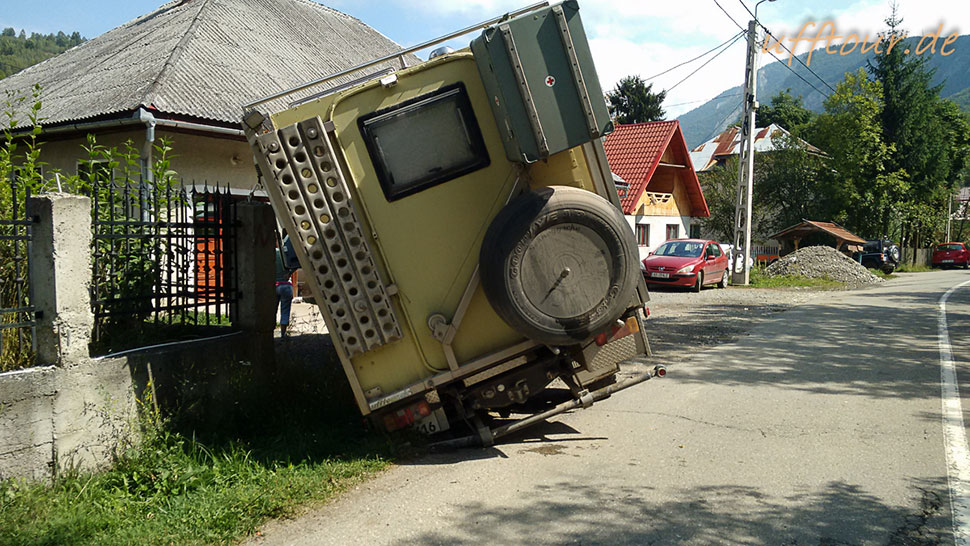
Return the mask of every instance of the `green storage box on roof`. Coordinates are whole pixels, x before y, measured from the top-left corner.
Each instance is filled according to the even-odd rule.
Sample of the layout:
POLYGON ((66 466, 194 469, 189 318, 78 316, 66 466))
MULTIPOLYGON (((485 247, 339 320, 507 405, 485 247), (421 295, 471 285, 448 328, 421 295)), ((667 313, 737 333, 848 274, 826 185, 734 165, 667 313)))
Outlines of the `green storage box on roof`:
POLYGON ((568 0, 561 4, 545 8, 490 27, 472 41, 471 46, 500 131, 509 160, 530 163, 601 137, 613 129, 581 21, 578 2, 568 0))

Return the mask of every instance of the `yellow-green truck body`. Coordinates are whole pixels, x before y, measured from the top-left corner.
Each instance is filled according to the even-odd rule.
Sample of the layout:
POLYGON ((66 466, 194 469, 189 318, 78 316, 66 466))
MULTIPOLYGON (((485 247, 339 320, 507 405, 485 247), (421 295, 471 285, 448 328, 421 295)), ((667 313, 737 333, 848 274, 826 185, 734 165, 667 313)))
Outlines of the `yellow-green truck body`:
MULTIPOLYGON (((584 40, 578 57, 568 46, 582 29, 574 1, 489 27, 467 48, 299 103, 267 116, 248 111, 246 127, 267 194, 300 259, 302 275, 319 305, 362 414, 383 416, 387 426, 433 421, 432 429, 447 427, 437 409, 446 397, 468 410, 498 408, 522 402, 554 378, 567 376, 575 390, 613 376, 617 370, 615 358, 595 357, 604 335, 624 345, 623 358, 647 352, 642 307, 648 297, 638 273, 635 288, 608 286, 623 293, 620 305, 586 286, 599 283, 593 277, 578 285, 586 258, 576 255, 550 285, 538 256, 568 255, 553 246, 607 248, 592 235, 566 226, 540 232, 535 251, 524 250, 527 293, 549 289, 555 295, 534 299, 539 313, 576 313, 574 301, 588 301, 615 315, 599 331, 575 333, 563 343, 523 330, 491 301, 480 280, 483 242, 499 212, 537 191, 569 197, 580 189, 617 210, 619 203, 599 137, 612 128, 590 60, 584 40), (528 36, 543 32, 560 41, 558 57, 550 61, 528 36), (524 18, 528 27, 516 29, 515 20, 524 18), (533 76, 521 67, 531 61, 533 76)), ((622 245, 632 240, 632 233, 616 233, 622 245)), ((609 271, 615 260, 602 262, 599 271, 609 271)), ((488 262, 489 280, 501 277, 488 262)), ((505 286, 497 279, 486 286, 505 286)))

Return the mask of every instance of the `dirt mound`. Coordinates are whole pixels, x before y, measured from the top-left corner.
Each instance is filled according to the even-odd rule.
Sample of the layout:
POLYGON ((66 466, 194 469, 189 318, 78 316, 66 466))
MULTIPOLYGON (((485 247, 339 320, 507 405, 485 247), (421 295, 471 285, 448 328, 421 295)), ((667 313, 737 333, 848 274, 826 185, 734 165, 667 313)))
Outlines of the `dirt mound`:
POLYGON ((855 261, 834 249, 827 246, 811 246, 802 248, 781 258, 769 266, 764 273, 769 276, 796 275, 811 278, 826 278, 844 283, 859 284, 877 283, 883 280, 855 261))

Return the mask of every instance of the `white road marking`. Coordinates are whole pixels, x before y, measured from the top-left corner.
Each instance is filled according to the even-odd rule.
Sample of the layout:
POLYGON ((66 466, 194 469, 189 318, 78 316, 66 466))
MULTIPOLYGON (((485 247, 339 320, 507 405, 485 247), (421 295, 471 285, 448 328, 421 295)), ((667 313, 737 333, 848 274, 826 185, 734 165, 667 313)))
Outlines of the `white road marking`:
POLYGON ((959 546, 970 545, 970 453, 966 436, 958 383, 948 333, 946 314, 946 302, 955 290, 970 284, 969 280, 949 289, 939 300, 938 337, 941 364, 942 412, 947 470, 955 544, 959 546))

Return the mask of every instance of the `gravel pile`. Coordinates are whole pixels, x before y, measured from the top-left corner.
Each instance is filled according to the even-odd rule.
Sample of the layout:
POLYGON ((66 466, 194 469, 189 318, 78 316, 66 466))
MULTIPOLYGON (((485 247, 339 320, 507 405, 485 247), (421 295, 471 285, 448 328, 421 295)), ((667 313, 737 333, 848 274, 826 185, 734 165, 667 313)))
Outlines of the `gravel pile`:
POLYGON ((868 284, 882 282, 881 278, 873 274, 860 264, 831 247, 825 246, 811 246, 802 248, 781 258, 767 268, 765 273, 769 276, 797 275, 810 278, 828 278, 832 280, 852 284, 868 284))

